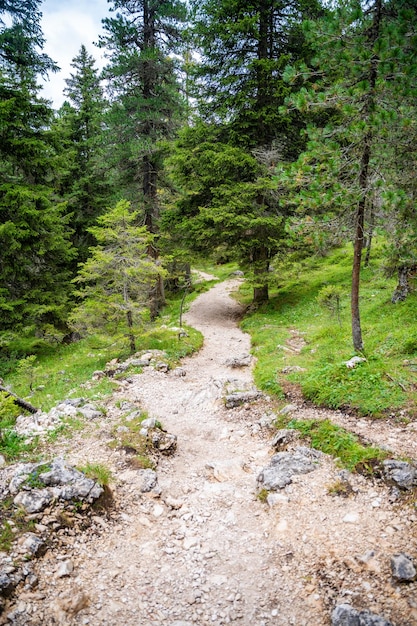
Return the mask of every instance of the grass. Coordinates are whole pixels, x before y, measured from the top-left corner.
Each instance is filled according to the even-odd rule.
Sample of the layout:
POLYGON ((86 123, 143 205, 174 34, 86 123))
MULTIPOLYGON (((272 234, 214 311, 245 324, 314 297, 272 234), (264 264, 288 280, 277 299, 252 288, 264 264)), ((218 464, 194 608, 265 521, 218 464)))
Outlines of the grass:
POLYGON ((334 457, 338 460, 339 465, 351 471, 359 470, 372 473, 372 468, 375 462, 379 462, 388 457, 388 453, 381 449, 375 447, 365 446, 361 444, 357 436, 334 424, 328 420, 298 420, 292 419, 286 423, 286 428, 297 430, 305 437, 309 439, 312 448, 319 450, 334 457))
MULTIPOLYGON (((353 355, 350 320, 350 292, 352 249, 349 245, 333 251, 323 258, 313 258, 287 267, 285 273, 280 269, 276 276, 269 303, 248 314, 242 323, 242 329, 252 335, 253 354, 257 357, 255 377, 258 386, 270 394, 283 398, 287 384, 299 384, 305 397, 322 406, 353 409, 359 414, 378 418, 393 414, 400 419, 417 419, 417 293, 412 293, 405 302, 393 305, 390 300, 397 280, 385 278, 383 271, 383 244, 374 247, 371 266, 362 270, 361 295, 361 317, 366 361, 351 370, 345 364, 353 355), (325 290, 341 295, 337 314, 320 304, 325 290), (291 339, 295 334, 304 339, 306 345, 299 351, 291 349, 291 339), (283 374, 282 368, 295 365, 304 370, 283 374)), ((250 303, 250 289, 246 284, 240 292, 241 301, 250 303)))
POLYGON ((102 486, 108 486, 112 479, 112 474, 109 468, 101 464, 88 462, 85 466, 78 468, 81 472, 83 472, 88 478, 92 479, 102 486))

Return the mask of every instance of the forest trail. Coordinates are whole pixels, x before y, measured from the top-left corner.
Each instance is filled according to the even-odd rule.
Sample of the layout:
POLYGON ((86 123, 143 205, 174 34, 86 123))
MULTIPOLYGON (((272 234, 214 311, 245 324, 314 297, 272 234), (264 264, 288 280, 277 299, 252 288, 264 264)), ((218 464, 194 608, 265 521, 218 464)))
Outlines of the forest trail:
POLYGON ((359 475, 348 476, 350 496, 329 495, 329 486, 341 481, 340 469, 324 454, 314 472, 293 477, 293 483, 278 492, 268 506, 256 497, 256 478, 270 460, 272 431, 266 427, 274 407, 266 399, 235 409, 224 408, 224 388, 247 389, 254 385, 250 367, 231 369, 225 361, 249 353, 250 337, 239 330, 236 321, 242 311, 229 294, 239 283, 230 279, 198 297, 191 306, 185 320, 204 334, 204 346, 198 354, 183 360, 184 377, 147 368, 116 392, 99 427, 68 440, 61 451, 71 463, 102 462, 111 467, 116 482, 112 485, 116 506, 108 519, 95 517, 92 526, 79 536, 63 531, 60 546, 52 547, 37 564, 38 587, 21 593, 6 623, 31 626, 68 625, 114 626, 179 626, 236 624, 240 626, 329 626, 334 605, 345 602, 385 617, 396 626, 417 625, 416 582, 401 586, 392 582, 389 557, 399 552, 416 553, 415 523, 417 518, 410 507, 398 506, 386 484, 372 482, 359 475), (178 450, 173 457, 162 457, 157 470, 161 494, 158 498, 141 493, 139 472, 129 466, 125 452, 108 448, 112 428, 121 415, 124 403, 142 407, 178 437, 178 450), (67 576, 59 575, 64 562, 72 563, 67 576))

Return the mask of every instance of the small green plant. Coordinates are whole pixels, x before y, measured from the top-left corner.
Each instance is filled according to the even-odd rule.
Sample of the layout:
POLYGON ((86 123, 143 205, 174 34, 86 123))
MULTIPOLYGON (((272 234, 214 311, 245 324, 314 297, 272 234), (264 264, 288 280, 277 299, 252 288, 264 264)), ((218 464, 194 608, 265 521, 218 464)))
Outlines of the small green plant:
POLYGON ((30 391, 32 392, 34 387, 36 371, 37 369, 35 365, 37 359, 36 355, 29 355, 19 361, 17 368, 18 372, 25 380, 29 386, 30 391))
POLYGON ((48 464, 42 464, 34 469, 28 476, 25 482, 25 484, 32 488, 42 488, 46 485, 41 481, 39 477, 42 473, 50 471, 52 465, 48 464))
POLYGON ((97 463, 92 463, 88 462, 85 466, 79 468, 87 477, 93 479, 102 486, 108 486, 112 479, 112 474, 109 468, 101 464, 97 463))
POLYGON ((0 435, 0 453, 8 460, 15 460, 23 456, 27 456, 34 451, 38 444, 38 440, 36 439, 29 443, 26 442, 24 437, 18 434, 14 430, 8 429, 4 429, 0 435))
POLYGON ((5 428, 9 428, 15 425, 16 419, 19 415, 21 411, 14 401, 13 397, 5 392, 0 392, 0 430, 5 428))
POLYGON ((15 538, 15 534, 9 521, 5 521, 2 526, 0 530, 0 551, 5 552, 9 551, 13 542, 15 538))
POLYGON ((265 503, 267 502, 267 497, 268 499, 269 491, 266 489, 264 488, 260 490, 257 495, 257 498, 260 502, 265 503))
POLYGON ((136 455, 131 458, 130 463, 131 465, 137 469, 150 469, 154 470, 156 469, 156 465, 155 464, 148 456, 144 455, 136 455))
POLYGON ((341 309, 341 300, 342 292, 340 287, 333 285, 327 285, 320 290, 317 299, 318 304, 323 308, 324 308, 333 316, 337 317, 339 325, 341 325, 341 319, 340 315, 341 309))
POLYGON ((328 486, 327 491, 328 494, 334 496, 349 497, 353 492, 351 485, 346 481, 341 480, 337 480, 332 484, 328 486))

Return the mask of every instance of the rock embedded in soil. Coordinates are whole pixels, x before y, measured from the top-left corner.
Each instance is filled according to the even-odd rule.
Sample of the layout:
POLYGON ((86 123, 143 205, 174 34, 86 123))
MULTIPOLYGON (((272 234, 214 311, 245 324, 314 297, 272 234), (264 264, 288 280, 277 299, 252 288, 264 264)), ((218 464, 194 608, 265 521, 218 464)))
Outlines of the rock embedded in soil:
POLYGON ((393 577, 397 580, 401 582, 409 582, 415 580, 417 575, 417 572, 412 559, 410 556, 402 553, 392 556, 391 561, 391 570, 393 577))
POLYGON ((358 611, 349 605, 347 604, 337 605, 332 614, 332 626, 394 626, 393 624, 382 617, 368 611, 358 611))
POLYGON ((317 465, 317 461, 320 455, 317 451, 301 446, 293 452, 280 452, 273 456, 270 461, 270 465, 262 470, 257 479, 258 490, 265 489, 272 491, 276 491, 284 488, 292 482, 292 476, 294 475, 310 473, 316 469, 317 465))
POLYGON ((387 480, 392 482, 400 488, 402 489, 409 490, 417 485, 417 469, 410 464, 404 461, 399 461, 390 459, 383 462, 384 471, 384 475, 387 480))
POLYGON ((264 394, 258 390, 253 390, 255 391, 236 392, 226 395, 225 400, 225 408, 230 409, 235 408, 240 406, 243 404, 253 402, 262 398, 264 394))

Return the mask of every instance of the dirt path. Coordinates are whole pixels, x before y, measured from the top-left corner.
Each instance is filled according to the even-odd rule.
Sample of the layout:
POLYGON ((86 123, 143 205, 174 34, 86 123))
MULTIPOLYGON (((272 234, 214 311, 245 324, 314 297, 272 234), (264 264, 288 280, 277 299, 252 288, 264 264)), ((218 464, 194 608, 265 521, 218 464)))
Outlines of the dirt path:
POLYGON ((202 331, 205 338, 204 347, 196 356, 184 360, 185 377, 148 368, 112 398, 107 415, 92 437, 78 436, 66 445, 66 457, 72 462, 101 461, 110 465, 117 480, 113 487, 118 507, 110 520, 97 519, 87 532, 79 536, 63 530, 60 548, 51 549, 37 565, 38 587, 21 594, 7 623, 36 626, 57 624, 103 626, 182 626, 235 623, 244 626, 324 626, 330 624, 331 611, 336 604, 344 601, 384 616, 398 626, 417 625, 416 582, 401 586, 392 582, 389 564, 392 554, 404 551, 415 555, 417 548, 413 526, 417 519, 411 508, 400 507, 391 497, 387 487, 354 475, 348 478, 352 490, 348 498, 328 495, 329 487, 341 479, 338 468, 324 455, 316 471, 295 477, 293 483, 278 493, 271 507, 256 498, 256 477, 269 461, 271 452, 264 416, 273 409, 264 400, 249 407, 227 410, 222 400, 225 386, 241 389, 253 385, 250 368, 230 369, 225 360, 250 352, 250 339, 236 327, 239 307, 228 295, 237 285, 236 280, 217 285, 194 301, 186 317, 187 323, 202 331), (140 493, 138 472, 128 467, 122 454, 107 447, 111 425, 119 418, 123 402, 139 404, 179 438, 177 455, 162 459, 157 470, 162 497, 156 499, 140 493), (58 574, 61 564, 70 560, 73 571, 63 578, 58 574))

